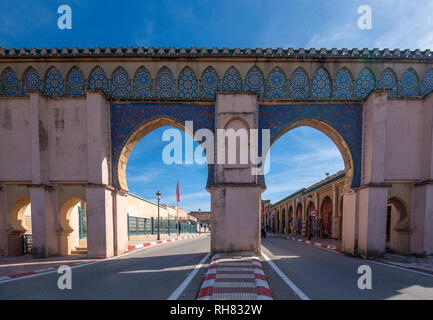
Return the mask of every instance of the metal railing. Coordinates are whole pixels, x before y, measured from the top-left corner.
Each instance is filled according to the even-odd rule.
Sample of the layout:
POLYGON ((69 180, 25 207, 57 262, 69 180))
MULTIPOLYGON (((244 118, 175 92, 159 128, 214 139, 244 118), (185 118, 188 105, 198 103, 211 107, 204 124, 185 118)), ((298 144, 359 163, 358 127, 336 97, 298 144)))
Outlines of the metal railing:
MULTIPOLYGON (((158 228, 157 223, 157 219, 153 218, 148 218, 136 217, 128 215, 127 217, 128 221, 127 223, 128 227, 128 236, 141 235, 152 235, 157 234, 158 228)), ((167 234, 169 233, 174 235, 177 234, 177 225, 176 221, 160 220, 160 234, 167 234)), ((179 224, 180 233, 197 233, 197 223, 191 221, 187 223, 181 221, 179 224)))

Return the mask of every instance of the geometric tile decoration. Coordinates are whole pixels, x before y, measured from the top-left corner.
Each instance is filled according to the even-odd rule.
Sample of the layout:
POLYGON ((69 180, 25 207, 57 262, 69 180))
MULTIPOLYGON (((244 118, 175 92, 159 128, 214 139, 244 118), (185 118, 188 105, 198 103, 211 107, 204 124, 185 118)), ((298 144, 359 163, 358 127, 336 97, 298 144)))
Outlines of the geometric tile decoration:
POLYGON ((352 185, 353 188, 360 186, 361 170, 362 134, 362 105, 355 104, 351 105, 341 104, 343 105, 315 105, 308 104, 304 105, 259 105, 259 129, 270 129, 270 135, 271 145, 283 134, 287 132, 288 128, 297 122, 307 119, 315 119, 325 123, 331 127, 338 133, 348 146, 352 158, 354 171, 352 185))
MULTIPOLYGON (((185 125, 185 121, 192 120, 194 133, 199 129, 205 128, 214 132, 215 112, 214 105, 190 105, 181 103, 176 105, 174 104, 111 104, 111 146, 112 150, 113 176, 114 184, 119 187, 119 182, 117 174, 118 161, 123 148, 130 137, 142 126, 154 120, 162 118, 173 120, 183 126, 185 125)), ((213 179, 213 166, 209 165, 208 185, 212 185, 213 179)))
POLYGON ((226 72, 224 75, 223 79, 222 88, 224 92, 238 92, 242 90, 242 81, 241 77, 239 73, 234 67, 230 67, 226 72))
POLYGON ((12 69, 12 68, 9 67, 5 69, 1 75, 0 84, 0 95, 9 96, 19 96, 20 94, 20 87, 18 79, 15 73, 12 69))
POLYGON ((255 92, 259 93, 259 95, 262 99, 264 96, 264 78, 263 74, 260 70, 260 69, 255 66, 248 71, 245 81, 245 91, 248 92, 255 92))
POLYGON ((312 79, 311 88, 311 93, 312 97, 317 98, 323 98, 330 97, 331 95, 331 83, 329 73, 322 67, 321 66, 314 74, 312 79))
POLYGON ((98 65, 91 73, 88 82, 89 89, 96 90, 102 90, 108 97, 109 93, 109 86, 106 74, 105 73, 98 65))
POLYGON ((383 90, 390 90, 389 97, 393 97, 397 96, 397 81, 394 73, 390 68, 386 68, 382 73, 378 81, 377 88, 383 90))
POLYGON ((220 91, 220 87, 218 75, 215 70, 212 67, 208 67, 203 73, 201 80, 200 89, 200 94, 201 98, 215 98, 215 92, 216 92, 220 91))
POLYGON ((128 74, 124 68, 120 67, 119 67, 113 72, 112 76, 111 85, 111 96, 114 98, 129 98, 130 96, 130 82, 128 74))
POLYGON ((162 67, 164 68, 161 68, 157 75, 156 82, 156 96, 159 98, 174 98, 176 97, 175 88, 175 81, 172 72, 166 67, 162 67))
POLYGON ((372 91, 375 89, 375 79, 374 75, 369 69, 365 68, 363 68, 360 72, 358 76, 358 78, 356 82, 356 97, 359 98, 363 98, 367 97, 370 93, 372 91))
POLYGON ((194 73, 189 67, 185 67, 182 71, 179 77, 178 82, 178 97, 181 98, 196 98, 198 95, 197 91, 198 87, 198 85, 196 77, 194 73))
POLYGON ((134 78, 134 86, 133 90, 134 94, 134 97, 141 98, 153 97, 154 93, 153 81, 151 75, 147 70, 146 68, 142 67, 140 67, 136 74, 134 78))
POLYGON ((299 68, 295 70, 291 76, 290 81, 290 86, 289 97, 292 98, 297 98, 297 99, 310 97, 309 96, 309 91, 308 76, 306 72, 301 68, 299 68))
POLYGON ((23 76, 23 94, 26 95, 28 90, 41 90, 42 88, 42 83, 41 81, 38 73, 34 68, 30 67, 25 72, 23 76))
POLYGON ((85 87, 84 76, 83 74, 78 68, 74 67, 69 73, 67 76, 66 83, 66 91, 68 96, 84 96, 85 94, 85 87))
POLYGON ((286 98, 287 96, 287 81, 284 73, 280 68, 276 67, 270 72, 267 82, 267 97, 276 99, 281 98, 286 98))
POLYGON ((422 82, 422 96, 425 96, 432 91, 433 91, 433 69, 429 69, 426 73, 422 82))
POLYGON ((44 92, 46 96, 51 97, 62 97, 66 94, 64 93, 65 89, 64 82, 62 76, 60 72, 57 68, 53 67, 51 67, 48 71, 45 77, 44 88, 44 92))
POLYGON ((335 79, 333 91, 333 96, 337 98, 344 99, 348 99, 353 97, 353 79, 348 69, 344 68, 342 68, 337 74, 335 79))
MULTIPOLYGON (((352 159, 354 172, 352 186, 354 188, 360 185, 361 172, 362 120, 362 106, 357 104, 349 105, 345 104, 339 105, 316 105, 312 104, 300 105, 259 105, 259 129, 270 129, 271 145, 280 136, 286 132, 290 126, 299 121, 307 119, 316 119, 330 126, 338 133, 348 146, 352 159)), ((163 118, 172 120, 183 126, 186 120, 193 121, 194 132, 205 127, 215 133, 215 105, 167 104, 143 103, 127 103, 125 104, 111 104, 111 141, 114 184, 119 187, 117 167, 120 155, 129 138, 143 125, 157 119, 163 118)), ((207 187, 211 186, 214 180, 213 173, 213 165, 208 165, 209 173, 207 187)), ((264 178, 258 175, 259 183, 264 184, 264 178)), ((259 147, 261 140, 261 135, 259 135, 259 147)))
POLYGON ((409 69, 404 72, 400 81, 400 96, 403 97, 412 97, 417 96, 419 95, 419 91, 418 78, 416 74, 413 69, 409 69))

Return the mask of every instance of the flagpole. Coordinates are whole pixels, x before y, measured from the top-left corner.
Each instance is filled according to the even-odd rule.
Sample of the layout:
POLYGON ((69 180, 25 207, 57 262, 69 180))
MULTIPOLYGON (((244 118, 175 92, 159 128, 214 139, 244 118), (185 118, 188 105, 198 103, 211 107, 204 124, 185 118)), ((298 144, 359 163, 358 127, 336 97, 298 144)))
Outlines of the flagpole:
POLYGON ((176 210, 177 214, 177 231, 178 235, 180 234, 179 225, 179 218, 178 214, 179 204, 177 201, 177 212, 176 210))

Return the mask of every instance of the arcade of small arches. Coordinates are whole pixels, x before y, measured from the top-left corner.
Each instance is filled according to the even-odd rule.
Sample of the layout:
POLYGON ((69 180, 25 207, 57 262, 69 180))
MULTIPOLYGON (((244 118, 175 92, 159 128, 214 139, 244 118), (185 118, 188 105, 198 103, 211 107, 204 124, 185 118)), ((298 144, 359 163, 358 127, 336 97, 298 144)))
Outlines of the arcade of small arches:
MULTIPOLYGON (((267 227, 267 231, 272 233, 306 237, 310 239, 328 239, 342 242, 342 229, 344 216, 343 207, 343 202, 345 171, 340 171, 306 188, 303 188, 272 204, 269 200, 265 200, 265 210, 262 216, 262 223, 267 227), (317 213, 317 217, 312 217, 311 213, 314 209, 317 213)), ((386 211, 385 249, 390 252, 406 255, 410 254, 411 223, 410 200, 400 186, 389 187, 386 211)))
POLYGON ((194 70, 189 66, 184 66, 179 73, 175 73, 167 66, 162 66, 153 76, 144 65, 133 71, 132 79, 126 69, 121 66, 116 67, 109 78, 103 67, 96 65, 86 75, 75 65, 64 75, 55 65, 45 69, 28 66, 19 77, 12 67, 6 67, 0 74, 0 96, 26 96, 30 90, 40 90, 48 97, 77 97, 85 95, 86 90, 101 90, 108 96, 115 99, 139 98, 190 99, 214 99, 216 92, 257 92, 261 98, 276 99, 317 99, 324 98, 347 99, 364 99, 374 90, 389 90, 389 97, 408 97, 425 96, 433 90, 433 69, 426 70, 420 75, 411 67, 398 74, 389 66, 376 73, 367 67, 362 68, 354 78, 355 70, 350 70, 354 66, 343 66, 332 75, 324 66, 318 65, 311 75, 301 66, 291 67, 291 74, 284 66, 275 66, 267 75, 255 64, 244 75, 233 65, 223 72, 222 79, 214 67, 208 66, 203 70, 194 70), (197 78, 196 73, 202 76, 197 78), (40 72, 44 77, 40 77, 40 72))

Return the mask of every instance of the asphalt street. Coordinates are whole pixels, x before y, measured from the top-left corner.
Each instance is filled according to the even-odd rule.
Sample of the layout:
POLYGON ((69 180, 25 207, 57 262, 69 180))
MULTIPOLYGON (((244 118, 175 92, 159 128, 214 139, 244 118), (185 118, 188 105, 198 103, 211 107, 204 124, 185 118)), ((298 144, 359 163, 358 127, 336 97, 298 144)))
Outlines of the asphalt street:
MULTIPOLYGON (((173 242, 138 250, 116 258, 82 266, 77 268, 72 268, 72 290, 59 290, 57 283, 61 274, 53 273, 22 279, 0 284, 0 300, 13 299, 129 299, 133 300, 144 299, 166 299, 172 295, 199 263, 209 253, 210 245, 210 237, 205 237, 173 242)), ((204 264, 186 288, 180 292, 179 299, 195 299, 196 294, 199 290, 203 276, 208 264, 204 264)))
MULTIPOLYGON (((134 300, 147 299, 195 299, 198 292, 209 261, 210 238, 204 237, 175 242, 133 251, 118 257, 72 268, 72 290, 60 290, 57 285, 60 274, 54 272, 33 277, 23 278, 0 284, 0 300, 13 299, 129 299, 134 300)), ((306 299, 433 299, 433 276, 396 268, 349 256, 290 240, 269 237, 262 240, 262 251, 264 255, 262 264, 275 299, 295 300, 306 299), (358 279, 363 275, 358 273, 358 268, 364 264, 371 268, 372 288, 362 290, 358 288, 358 279)))
MULTIPOLYGON (((298 242, 285 239, 268 237, 262 240, 262 250, 292 283, 309 299, 409 299, 433 299, 433 276, 400 269, 349 256, 298 242), (358 273, 358 268, 362 265, 371 266, 372 289, 358 289, 358 279, 363 275, 358 273)), ((284 282, 279 274, 271 267, 270 263, 263 261, 262 263, 275 299, 298 299, 302 298, 291 287, 284 282)))

